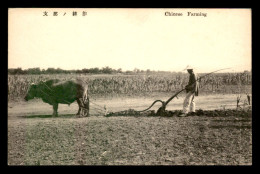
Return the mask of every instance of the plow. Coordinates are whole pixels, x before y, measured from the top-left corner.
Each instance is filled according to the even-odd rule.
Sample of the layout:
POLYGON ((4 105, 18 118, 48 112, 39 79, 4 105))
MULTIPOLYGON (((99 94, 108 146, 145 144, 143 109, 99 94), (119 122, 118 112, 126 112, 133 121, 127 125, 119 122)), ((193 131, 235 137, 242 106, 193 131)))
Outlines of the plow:
MULTIPOLYGON (((169 99, 165 101, 158 99, 153 102, 150 106, 143 110, 139 110, 131 109, 126 110, 117 112, 108 112, 106 107, 103 108, 99 107, 101 108, 93 107, 96 109, 105 111, 104 112, 104 116, 108 117, 111 116, 177 116, 181 114, 183 110, 176 110, 174 111, 166 110, 167 105, 175 98, 179 99, 178 98, 178 95, 187 89, 183 88, 180 90, 169 98, 169 99), (157 103, 161 103, 161 108, 160 106, 158 110, 149 110, 157 103)), ((251 106, 250 108, 249 106, 247 110, 241 108, 239 109, 230 109, 218 110, 208 111, 200 109, 198 111, 197 109, 195 113, 189 113, 188 116, 196 115, 197 116, 201 116, 205 115, 210 116, 224 116, 233 115, 248 116, 252 114, 251 111, 252 113, 251 106)), ((213 73, 230 68, 226 68, 224 69, 220 69, 209 73, 202 76, 198 78, 197 79, 194 83, 198 82, 203 78, 213 73)), ((97 106, 99 105, 92 102, 92 103, 97 106)), ((250 106, 250 101, 248 101, 249 105, 250 106)))

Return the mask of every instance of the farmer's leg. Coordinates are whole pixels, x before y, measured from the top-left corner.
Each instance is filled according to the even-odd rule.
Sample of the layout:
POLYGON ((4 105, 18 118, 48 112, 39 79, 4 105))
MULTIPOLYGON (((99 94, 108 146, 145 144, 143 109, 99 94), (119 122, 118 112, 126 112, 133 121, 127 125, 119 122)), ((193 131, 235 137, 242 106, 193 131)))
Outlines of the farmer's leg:
POLYGON ((191 95, 190 109, 191 112, 195 112, 196 107, 194 99, 194 95, 195 94, 191 95))
POLYGON ((192 94, 191 92, 188 92, 186 95, 183 105, 183 113, 186 114, 189 112, 189 108, 191 100, 192 94))

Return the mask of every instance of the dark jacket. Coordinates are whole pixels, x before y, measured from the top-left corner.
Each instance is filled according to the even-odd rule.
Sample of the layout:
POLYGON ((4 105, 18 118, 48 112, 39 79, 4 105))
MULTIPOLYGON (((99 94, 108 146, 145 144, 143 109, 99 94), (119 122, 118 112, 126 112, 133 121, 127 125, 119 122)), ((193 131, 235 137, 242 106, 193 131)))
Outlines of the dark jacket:
POLYGON ((196 81, 197 79, 196 75, 193 73, 191 75, 190 73, 188 85, 185 87, 187 93, 191 91, 195 93, 195 96, 198 96, 198 91, 199 93, 198 88, 198 81, 196 81))

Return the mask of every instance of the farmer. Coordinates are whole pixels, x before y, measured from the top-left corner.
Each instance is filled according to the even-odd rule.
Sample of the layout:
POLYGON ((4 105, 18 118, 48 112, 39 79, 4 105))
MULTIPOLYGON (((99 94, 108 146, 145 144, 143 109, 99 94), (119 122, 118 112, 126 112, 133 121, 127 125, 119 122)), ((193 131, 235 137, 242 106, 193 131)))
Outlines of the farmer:
POLYGON ((187 116, 188 112, 189 114, 189 108, 192 114, 195 114, 195 107, 194 96, 198 96, 198 85, 197 78, 194 72, 193 73, 193 68, 189 66, 187 66, 184 70, 186 69, 189 74, 189 80, 188 85, 185 86, 186 92, 186 96, 183 105, 183 113, 180 115, 178 115, 182 117, 187 116))

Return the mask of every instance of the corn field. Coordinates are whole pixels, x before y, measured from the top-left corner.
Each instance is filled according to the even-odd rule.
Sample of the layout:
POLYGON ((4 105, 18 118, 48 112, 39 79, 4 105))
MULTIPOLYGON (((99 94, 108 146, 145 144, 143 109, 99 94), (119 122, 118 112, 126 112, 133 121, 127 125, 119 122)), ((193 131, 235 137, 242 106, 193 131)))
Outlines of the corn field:
MULTIPOLYGON (((92 75, 61 74, 43 75, 8 75, 8 100, 19 99, 24 97, 31 83, 36 83, 47 80, 51 79, 70 80, 78 78, 88 82, 89 86, 89 91, 90 95, 116 95, 120 94, 127 95, 136 95, 148 93, 159 92, 176 92, 186 86, 188 82, 188 74, 174 74, 168 73, 170 74, 157 75, 159 74, 146 75, 92 75)), ((245 73, 216 73, 202 78, 199 84, 200 93, 209 93, 213 92, 218 93, 250 93, 252 80, 251 74, 245 73)), ((203 76, 203 74, 198 74, 198 76, 203 76)))

